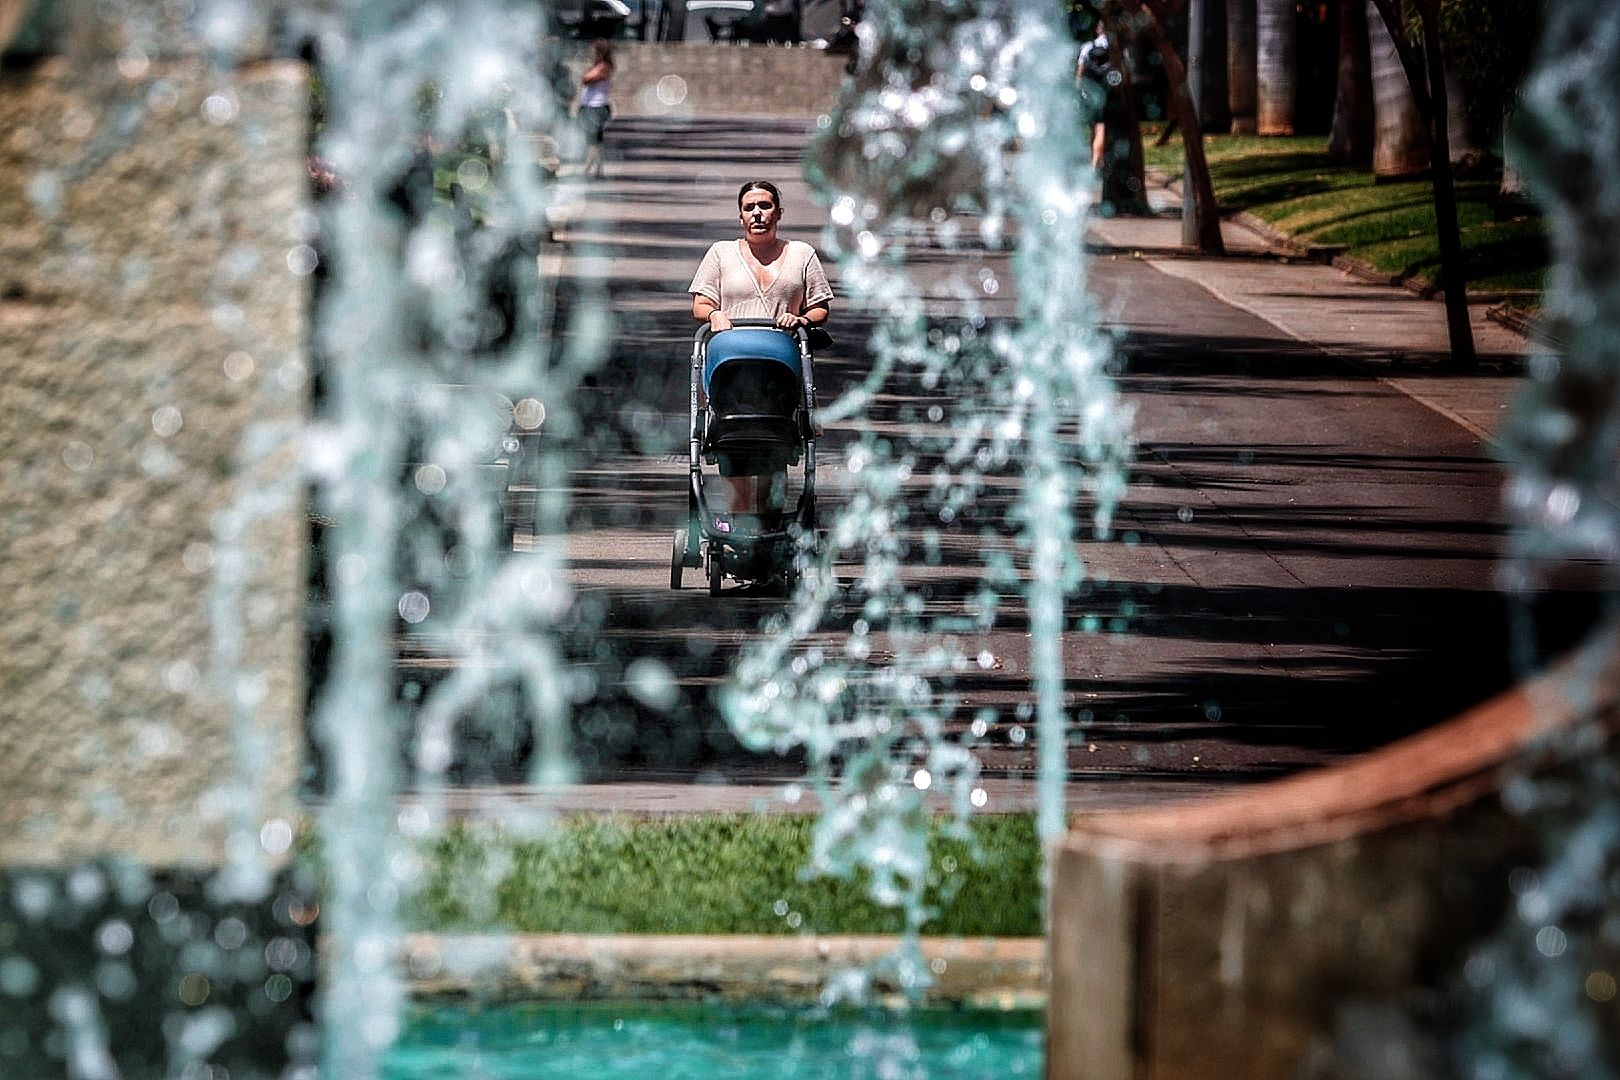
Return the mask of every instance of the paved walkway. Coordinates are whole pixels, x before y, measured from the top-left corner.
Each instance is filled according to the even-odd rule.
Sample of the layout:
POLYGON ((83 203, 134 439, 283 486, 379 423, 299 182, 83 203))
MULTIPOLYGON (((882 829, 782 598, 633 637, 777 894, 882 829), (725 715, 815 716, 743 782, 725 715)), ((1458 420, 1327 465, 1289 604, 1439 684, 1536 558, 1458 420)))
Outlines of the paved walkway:
POLYGON ((1519 380, 1502 376, 1519 372, 1527 345, 1524 337, 1486 318, 1487 302, 1471 305, 1473 336, 1482 367, 1476 375, 1435 374, 1421 369, 1450 355, 1443 305, 1402 287, 1366 281, 1336 267, 1284 256, 1270 238, 1236 220, 1223 222, 1226 259, 1191 256, 1181 246, 1180 196, 1160 186, 1150 190, 1150 202, 1163 216, 1151 218, 1097 218, 1088 233, 1101 258, 1142 258, 1162 272, 1197 284, 1224 303, 1258 317, 1290 337, 1380 373, 1382 381, 1488 441, 1494 441, 1519 380))
MULTIPOLYGON (((1096 277, 1125 289, 1147 286, 1143 265, 1211 298, 1193 317, 1184 306, 1164 312, 1163 325, 1185 339, 1187 319, 1213 317, 1222 305, 1265 322, 1285 336, 1375 375, 1335 390, 1335 400, 1347 403, 1350 396, 1387 400, 1392 389, 1455 423, 1458 448, 1490 440, 1520 379, 1525 340, 1475 313, 1476 342, 1483 361, 1478 375, 1447 375, 1428 370, 1448 350, 1443 306, 1397 287, 1367 283, 1332 267, 1278 256, 1268 238, 1238 222, 1227 223, 1228 258, 1194 258, 1181 249, 1176 195, 1156 188, 1151 199, 1166 215, 1142 219, 1098 219, 1090 231, 1096 277), (1130 260, 1132 273, 1107 274, 1105 260, 1130 260)), ((686 234, 665 238, 636 217, 646 211, 638 192, 651 183, 667 216, 676 193, 668 179, 643 177, 658 160, 615 162, 617 179, 589 216, 598 243, 619 245, 597 270, 623 279, 612 300, 623 322, 621 337, 637 337, 634 353, 668 351, 661 339, 668 299, 653 286, 683 274, 696 255, 686 234)), ((814 809, 815 799, 794 784, 769 781, 697 784, 648 776, 643 783, 596 783, 554 791, 510 787, 461 790, 433 807, 450 815, 488 813, 492 810, 656 814, 703 812, 801 812, 814 809)), ((1231 781, 1192 775, 1161 779, 1134 776, 1127 784, 1102 774, 1070 785, 1066 797, 1071 811, 1100 810, 1208 793, 1231 781)), ((707 210, 715 219, 687 229, 694 238, 723 231, 731 186, 717 177, 719 194, 688 195, 679 212, 694 220, 707 210)), ((1028 780, 986 776, 987 809, 1028 809, 1036 799, 1028 780)), ((1173 655, 1167 662, 1203 672, 1214 661, 1213 645, 1195 637, 1185 645, 1197 655, 1173 655)), ((754 138, 755 153, 779 168, 794 152, 754 138)), ((812 202, 796 187, 787 194, 789 205, 806 214, 812 202)), ((667 532, 647 533, 657 550, 650 565, 665 557, 667 532)), ((671 134, 660 128, 647 134, 670 145, 671 134)), ((1077 663, 1076 670, 1102 670, 1102 663, 1077 663)), ((733 171, 757 166, 733 163, 733 171)))

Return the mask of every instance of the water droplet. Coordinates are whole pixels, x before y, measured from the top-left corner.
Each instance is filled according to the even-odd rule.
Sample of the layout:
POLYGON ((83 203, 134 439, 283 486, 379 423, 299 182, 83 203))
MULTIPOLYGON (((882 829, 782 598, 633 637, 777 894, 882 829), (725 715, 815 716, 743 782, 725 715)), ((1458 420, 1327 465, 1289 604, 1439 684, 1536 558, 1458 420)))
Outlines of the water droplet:
POLYGON ((319 260, 318 254, 315 248, 308 244, 298 244, 288 250, 285 261, 290 272, 297 276, 303 277, 312 274, 318 266, 319 260))
POLYGON ((282 854, 290 848, 293 838, 293 830, 290 824, 284 820, 276 818, 263 823, 259 833, 259 841, 264 850, 271 854, 282 854))
POLYGON ((678 75, 669 74, 660 77, 656 85, 656 94, 659 102, 666 106, 676 106, 685 102, 688 92, 686 81, 678 75))
POLYGON ((207 1000, 211 990, 211 986, 206 976, 196 972, 191 972, 182 977, 176 990, 176 994, 180 1001, 189 1006, 198 1006, 207 1000))
POLYGON ((24 957, 13 955, 0 960, 0 991, 11 997, 29 997, 37 990, 40 980, 40 974, 36 966, 24 957))
POLYGON ((214 941, 219 947, 227 951, 233 951, 242 947, 249 937, 248 929, 241 919, 232 916, 221 919, 214 929, 214 941))
POLYGON ((643 704, 651 708, 667 712, 677 704, 679 699, 679 689, 674 675, 668 667, 657 660, 643 657, 632 662, 626 669, 626 680, 632 694, 643 704))
POLYGON ((85 442, 75 440, 69 442, 64 448, 62 454, 62 460, 69 469, 75 472, 84 472, 93 466, 95 457, 93 449, 85 442))
POLYGON ((467 157, 456 167, 456 179, 466 191, 479 192, 489 186, 491 175, 489 167, 484 161, 476 157, 467 157))
POLYGON ((66 881, 65 890, 69 899, 74 903, 84 907, 89 907, 99 903, 107 894, 107 881, 101 871, 93 867, 80 867, 72 872, 66 881))
POLYGON ((219 126, 231 123, 236 117, 238 108, 233 96, 222 93, 213 93, 205 99, 201 107, 202 116, 210 123, 219 126))
POLYGON ((1561 484, 1552 488, 1546 496, 1544 520, 1549 527, 1561 527, 1573 520, 1579 510, 1581 503, 1580 493, 1572 485, 1561 484))
POLYGON ((162 438, 170 438, 179 432, 183 425, 183 418, 179 409, 171 405, 164 405, 155 410, 151 419, 151 425, 155 433, 162 438))
POLYGON ((513 407, 513 418, 518 427, 528 431, 539 429, 544 423, 546 416, 546 409, 542 402, 533 398, 522 398, 513 407))
POLYGON ((403 594, 397 602, 397 611, 401 618, 406 622, 414 625, 422 622, 430 613, 431 605, 428 597, 421 592, 414 589, 403 594))
POLYGON ((425 495, 431 496, 443 491, 447 483, 447 475, 444 469, 436 464, 429 463, 418 467, 415 472, 413 480, 417 489, 425 495))
MULTIPOLYGON (((97 991, 104 998, 110 1001, 121 1002, 131 1000, 139 988, 139 983, 128 964, 120 962, 106 962, 96 966, 94 980, 97 991)), ((110 1072, 102 1075, 115 1075, 110 1072)))
POLYGON ((75 107, 67 110, 63 115, 61 123, 61 131, 64 137, 70 140, 81 140, 88 137, 95 129, 96 116, 88 109, 83 107, 75 107))
POLYGON ((176 694, 185 694, 191 692, 196 686, 200 677, 196 665, 190 661, 182 659, 173 662, 164 668, 164 683, 167 689, 176 694))

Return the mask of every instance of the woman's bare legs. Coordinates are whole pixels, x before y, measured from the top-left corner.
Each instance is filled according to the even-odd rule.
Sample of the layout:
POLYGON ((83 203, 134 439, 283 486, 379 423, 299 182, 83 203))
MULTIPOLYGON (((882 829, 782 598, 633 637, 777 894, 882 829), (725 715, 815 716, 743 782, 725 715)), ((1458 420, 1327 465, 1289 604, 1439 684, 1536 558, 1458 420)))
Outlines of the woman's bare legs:
POLYGON ((738 475, 725 477, 728 510, 733 516, 742 515, 762 516, 768 514, 779 514, 785 505, 786 489, 786 475, 780 471, 767 474, 753 475, 738 475))

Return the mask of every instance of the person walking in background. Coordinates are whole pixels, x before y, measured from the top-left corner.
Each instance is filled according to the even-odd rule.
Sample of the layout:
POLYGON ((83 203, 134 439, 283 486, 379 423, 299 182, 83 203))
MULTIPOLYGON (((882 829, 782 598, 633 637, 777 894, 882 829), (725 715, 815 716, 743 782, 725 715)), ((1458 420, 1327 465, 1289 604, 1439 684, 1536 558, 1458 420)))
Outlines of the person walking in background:
POLYGON ((597 39, 591 43, 589 64, 581 79, 581 93, 578 117, 586 140, 586 154, 582 171, 586 177, 603 177, 602 148, 606 127, 611 116, 610 95, 614 68, 611 45, 606 39, 597 39))
POLYGON ((1081 101, 1082 119, 1091 131, 1092 165, 1094 172, 1100 173, 1103 167, 1106 142, 1105 113, 1112 84, 1109 39, 1103 22, 1099 17, 1094 26, 1094 37, 1080 48, 1077 70, 1077 84, 1081 101))

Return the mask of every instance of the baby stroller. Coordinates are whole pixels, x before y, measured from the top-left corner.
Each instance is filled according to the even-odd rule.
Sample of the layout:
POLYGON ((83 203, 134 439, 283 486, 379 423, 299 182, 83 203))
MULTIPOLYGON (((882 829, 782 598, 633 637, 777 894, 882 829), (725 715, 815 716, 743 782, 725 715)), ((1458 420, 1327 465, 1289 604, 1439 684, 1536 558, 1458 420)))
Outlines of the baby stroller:
POLYGON ((799 537, 815 537, 815 435, 812 339, 830 340, 820 328, 782 330, 766 319, 737 319, 733 329, 714 334, 704 325, 695 334, 691 365, 689 511, 686 527, 675 530, 669 586, 680 589, 684 568, 705 566, 710 595, 719 596, 725 577, 786 590, 794 580, 799 537), (705 464, 719 466, 719 473, 778 472, 802 462, 802 483, 793 506, 746 517, 711 505, 704 486, 717 480, 715 472, 704 473, 705 464))

